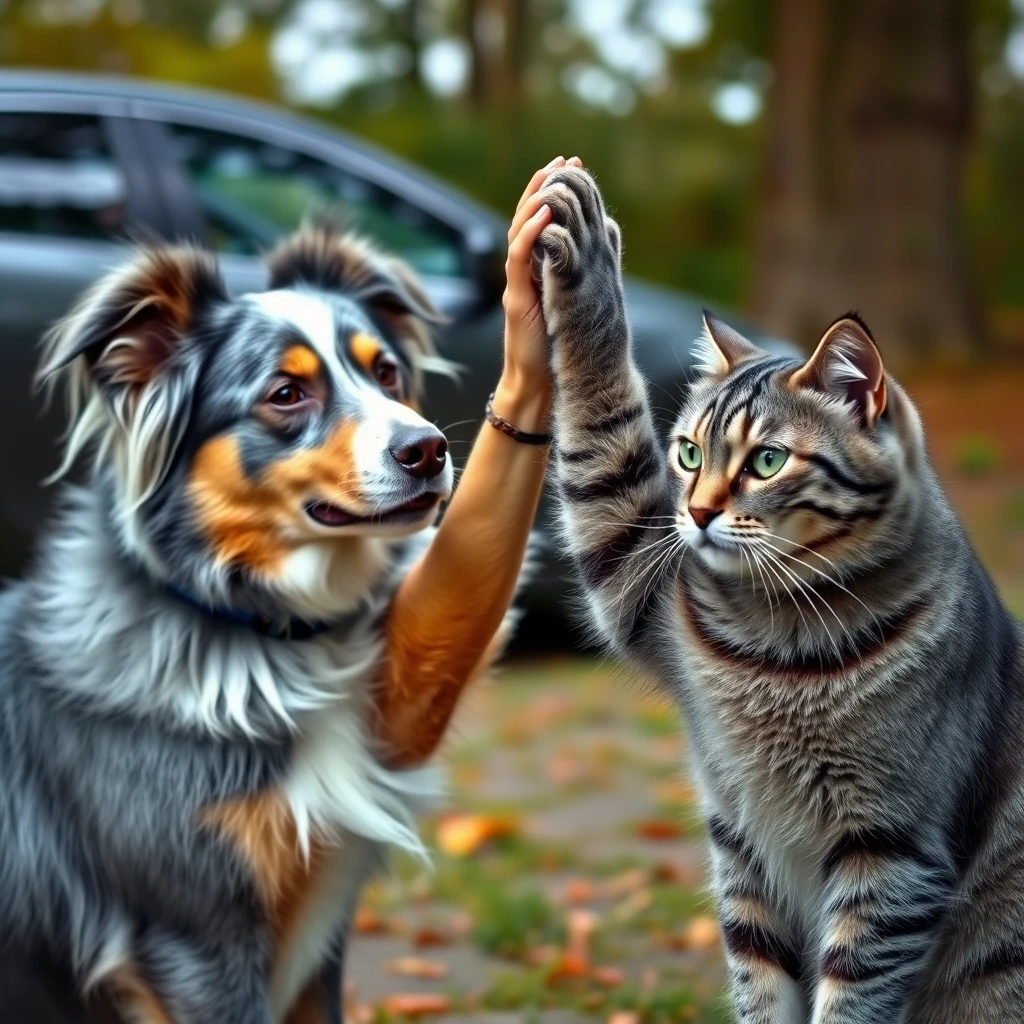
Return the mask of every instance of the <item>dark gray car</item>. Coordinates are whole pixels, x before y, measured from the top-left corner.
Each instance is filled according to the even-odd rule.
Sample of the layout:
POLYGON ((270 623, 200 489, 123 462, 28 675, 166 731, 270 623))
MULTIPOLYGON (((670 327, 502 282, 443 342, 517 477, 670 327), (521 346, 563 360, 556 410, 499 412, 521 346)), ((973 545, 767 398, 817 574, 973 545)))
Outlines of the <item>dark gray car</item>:
MULTIPOLYGON (((274 109, 213 95, 90 76, 0 72, 0 362, 0 478, 0 576, 18 572, 31 550, 33 535, 45 518, 48 494, 41 481, 55 467, 58 410, 42 416, 40 399, 29 391, 40 335, 94 279, 123 260, 130 237, 198 240, 218 253, 229 288, 237 292, 260 289, 265 279, 259 256, 313 208, 342 206, 360 231, 407 259, 420 273, 437 305, 452 319, 440 342, 445 355, 467 368, 460 386, 434 378, 429 409, 453 442, 457 460, 467 451, 500 368, 503 273, 506 221, 421 172, 350 137, 274 109)), ((655 389, 655 405, 673 406, 687 375, 688 350, 700 327, 700 302, 631 279, 626 286, 638 357, 655 389)), ((563 606, 565 574, 554 555, 528 599, 531 609, 554 613, 563 606)))

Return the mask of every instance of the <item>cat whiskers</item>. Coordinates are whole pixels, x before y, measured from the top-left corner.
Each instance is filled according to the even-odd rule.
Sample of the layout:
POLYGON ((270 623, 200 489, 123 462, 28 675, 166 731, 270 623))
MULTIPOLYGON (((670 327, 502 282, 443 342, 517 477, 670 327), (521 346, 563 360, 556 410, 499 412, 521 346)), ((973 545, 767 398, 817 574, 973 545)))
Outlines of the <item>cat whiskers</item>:
MULTIPOLYGON (((769 547, 781 555, 788 558, 804 567, 809 571, 821 576, 855 601, 868 613, 878 630, 880 639, 883 635, 881 625, 875 612, 860 598, 842 583, 825 572, 793 554, 778 547, 765 540, 769 547)), ((807 550, 812 554, 819 554, 807 547, 773 533, 765 533, 759 539, 771 538, 807 550)), ((836 570, 836 574, 840 575, 839 567, 822 555, 818 555, 836 570)))
MULTIPOLYGON (((757 560, 759 565, 763 564, 765 570, 769 573, 772 580, 772 585, 778 598, 778 589, 775 583, 776 578, 782 586, 782 592, 788 595, 804 627, 806 633, 811 634, 811 628, 796 598, 777 569, 768 561, 761 562, 761 555, 769 556, 767 552, 759 552, 751 545, 751 552, 757 560)), ((781 599, 779 601, 781 607, 781 599)))
POLYGON ((751 576, 752 594, 756 595, 756 582, 754 576, 754 569, 755 563, 761 578, 765 594, 769 607, 771 622, 771 631, 774 635, 774 612, 771 595, 768 591, 763 571, 757 558, 757 552, 753 549, 747 550, 747 545, 740 543, 739 549, 747 564, 751 576))
MULTIPOLYGON (((799 593, 804 595, 810 608, 818 618, 837 656, 841 658, 841 649, 814 600, 816 599, 834 616, 842 631, 849 633, 847 628, 830 604, 808 583, 802 580, 774 554, 769 550, 772 546, 758 537, 752 541, 759 546, 761 552, 767 560, 788 577, 795 585, 799 593)), ((789 590, 790 595, 795 599, 793 591, 789 590)))

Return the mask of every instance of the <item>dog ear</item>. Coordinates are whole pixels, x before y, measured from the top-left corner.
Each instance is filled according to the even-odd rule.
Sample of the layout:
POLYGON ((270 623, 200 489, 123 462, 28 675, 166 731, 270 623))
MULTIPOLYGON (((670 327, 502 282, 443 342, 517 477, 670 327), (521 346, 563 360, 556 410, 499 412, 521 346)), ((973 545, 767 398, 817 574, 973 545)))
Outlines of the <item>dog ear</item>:
POLYGON ((854 313, 849 313, 835 321, 826 331, 812 356, 790 376, 790 386, 811 388, 850 403, 857 411, 864 425, 872 428, 886 408, 886 386, 884 366, 878 349, 866 324, 854 313))
POLYGON ((159 248, 142 249, 126 266, 102 279, 48 335, 37 381, 51 388, 57 380, 66 380, 70 419, 63 461, 54 477, 62 476, 85 448, 95 443, 99 459, 112 452, 131 509, 150 496, 162 480, 184 432, 199 369, 190 334, 201 312, 213 303, 227 299, 227 293, 212 256, 190 248, 159 248))
POLYGON ((437 356, 431 328, 447 321, 435 307, 412 268, 402 260, 381 253, 370 244, 342 226, 337 219, 323 218, 307 223, 268 254, 269 287, 273 289, 305 285, 346 296, 359 303, 398 344, 416 373, 418 391, 420 383, 420 369, 451 374, 453 365, 437 356))
POLYGON ((201 311, 212 302, 227 299, 227 293, 211 255, 189 248, 153 248, 141 250, 127 266, 103 278, 48 335, 36 381, 43 383, 79 359, 100 388, 111 390, 144 386, 158 377, 173 361, 201 311))

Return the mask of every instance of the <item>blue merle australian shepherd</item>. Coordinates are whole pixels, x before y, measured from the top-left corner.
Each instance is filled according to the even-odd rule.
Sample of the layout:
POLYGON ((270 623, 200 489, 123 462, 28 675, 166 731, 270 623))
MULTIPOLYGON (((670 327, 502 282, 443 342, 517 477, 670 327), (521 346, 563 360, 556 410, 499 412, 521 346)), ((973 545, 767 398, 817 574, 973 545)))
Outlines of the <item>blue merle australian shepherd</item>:
POLYGON ((40 377, 66 386, 70 412, 63 471, 87 455, 93 468, 85 487, 64 485, 59 515, 46 533, 34 571, 0 596, 0 1019, 27 1021, 94 1019, 231 1024, 340 1020, 341 940, 359 888, 388 845, 420 850, 412 815, 433 784, 427 771, 383 754, 373 724, 383 616, 398 582, 422 551, 454 478, 444 436, 416 411, 423 369, 438 368, 428 329, 435 312, 408 267, 323 224, 306 228, 269 255, 269 290, 230 299, 211 256, 189 248, 143 248, 123 269, 103 279, 48 339, 40 377))

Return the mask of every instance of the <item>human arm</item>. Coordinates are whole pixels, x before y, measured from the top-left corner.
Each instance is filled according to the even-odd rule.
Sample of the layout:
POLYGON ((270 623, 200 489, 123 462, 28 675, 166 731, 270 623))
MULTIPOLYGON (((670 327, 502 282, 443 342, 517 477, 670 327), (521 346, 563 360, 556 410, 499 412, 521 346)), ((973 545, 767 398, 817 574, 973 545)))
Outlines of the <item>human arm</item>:
MULTIPOLYGON (((377 730, 387 764, 407 768, 428 758, 442 737, 464 687, 489 660, 517 584, 546 469, 547 448, 518 443, 485 422, 477 438, 455 494, 430 546, 398 587, 386 622, 386 661, 377 700, 377 730)), ((506 312, 504 369, 493 399, 494 413, 529 434, 547 432, 551 397, 548 348, 539 296, 532 277, 531 256, 535 242, 551 217, 537 193, 549 173, 566 162, 560 158, 534 175, 520 201, 509 233, 508 282, 503 302, 506 312)))

